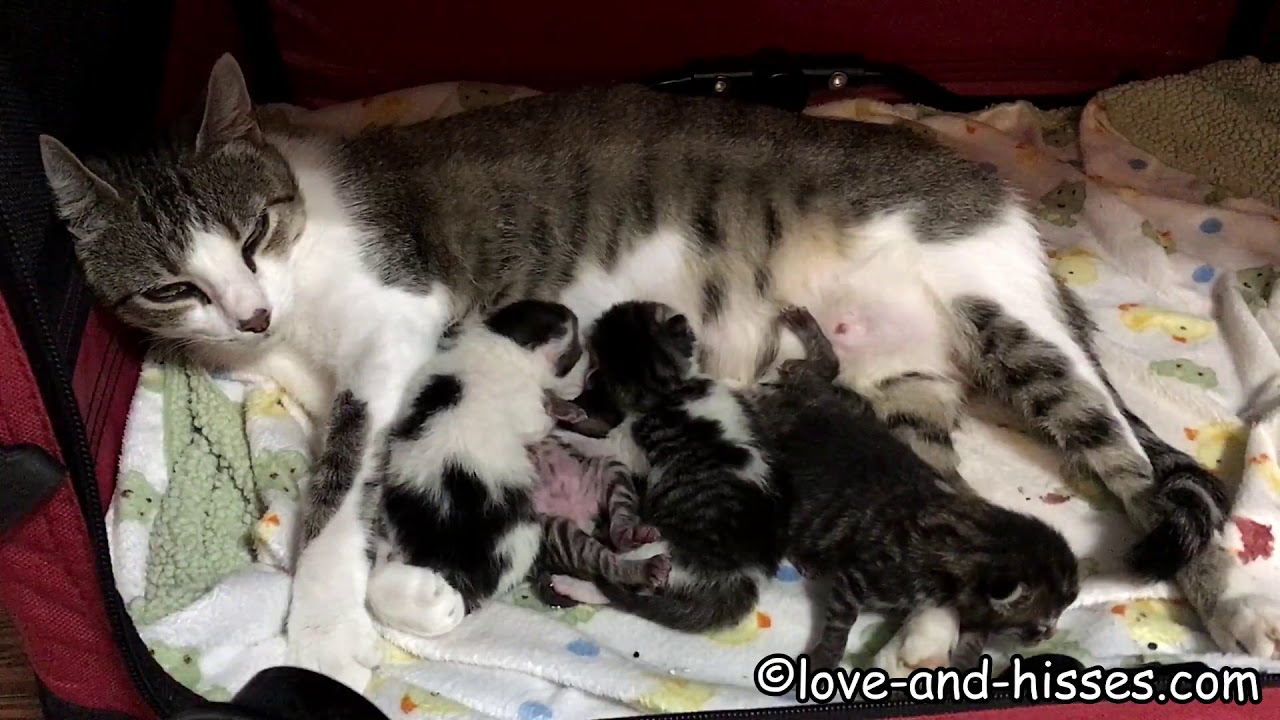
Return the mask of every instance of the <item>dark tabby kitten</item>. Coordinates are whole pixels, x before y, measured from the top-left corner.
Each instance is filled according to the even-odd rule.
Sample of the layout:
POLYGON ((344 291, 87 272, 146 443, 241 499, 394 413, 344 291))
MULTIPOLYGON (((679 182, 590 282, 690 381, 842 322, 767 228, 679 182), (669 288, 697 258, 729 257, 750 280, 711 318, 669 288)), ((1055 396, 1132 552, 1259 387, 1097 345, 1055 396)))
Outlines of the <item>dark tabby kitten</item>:
MULTIPOLYGON (((572 518, 546 515, 539 503, 539 480, 534 448, 545 442, 566 405, 562 399, 581 392, 587 364, 574 314, 561 304, 522 300, 502 307, 481 322, 467 323, 445 338, 437 355, 410 386, 401 411, 390 430, 379 491, 375 525, 386 543, 370 583, 369 608, 385 623, 400 630, 426 636, 437 634, 527 577, 539 553, 554 558, 565 571, 597 574, 618 584, 639 584, 649 588, 665 579, 642 562, 620 562, 574 525, 572 518), (445 578, 463 602, 444 608, 445 619, 423 612, 414 595, 434 589, 423 585, 421 568, 429 568, 445 578)), ((619 529, 629 516, 619 513, 619 529)))
POLYGON ((816 667, 835 667, 844 651, 860 609, 905 614, 928 606, 952 611, 959 631, 981 635, 1014 629, 1029 643, 1051 635, 1059 615, 1078 593, 1077 560, 1061 534, 1040 520, 1001 508, 969 492, 958 492, 889 431, 862 395, 834 383, 840 365, 826 336, 807 310, 793 308, 782 313, 781 320, 805 344, 807 359, 786 361, 779 369, 779 378, 752 398, 760 426, 769 428, 766 442, 776 467, 784 470, 793 493, 787 554, 803 575, 832 581, 823 628, 809 652, 816 667))
POLYGON ((725 386, 699 373, 695 361, 695 336, 686 318, 667 306, 650 302, 622 302, 605 311, 588 334, 588 345, 597 366, 590 382, 604 388, 613 406, 626 418, 618 430, 633 445, 646 468, 633 468, 642 475, 640 519, 656 528, 668 545, 672 568, 667 587, 658 595, 643 595, 603 583, 599 588, 610 603, 623 610, 675 629, 693 632, 735 625, 756 605, 761 581, 775 574, 783 554, 786 492, 775 484, 772 466, 756 441, 754 428, 740 398, 725 386))

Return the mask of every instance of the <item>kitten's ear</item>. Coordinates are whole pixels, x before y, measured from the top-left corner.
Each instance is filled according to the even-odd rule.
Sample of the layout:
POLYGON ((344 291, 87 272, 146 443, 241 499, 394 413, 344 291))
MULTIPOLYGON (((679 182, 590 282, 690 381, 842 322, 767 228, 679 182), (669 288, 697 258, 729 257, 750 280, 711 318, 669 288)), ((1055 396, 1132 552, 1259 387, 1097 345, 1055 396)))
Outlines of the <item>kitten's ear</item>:
POLYGON ((203 117, 195 145, 197 152, 219 145, 242 139, 257 143, 262 141, 261 132, 253 113, 252 104, 243 74, 236 60, 229 53, 221 56, 212 69, 206 93, 203 117))
POLYGON ((1006 608, 1019 599, 1024 594, 1026 589, 1025 585, 1012 575, 1001 573, 997 573, 986 580, 984 584, 984 592, 994 607, 998 609, 1006 608))
POLYGON ((678 313, 673 315, 665 321, 664 326, 667 332, 676 337, 681 337, 686 336, 692 333, 692 329, 686 316, 678 313))
POLYGON ((90 170, 62 143, 51 136, 41 134, 39 141, 42 159, 47 180, 54 196, 59 216, 75 226, 82 226, 102 204, 117 202, 120 196, 113 187, 90 170))

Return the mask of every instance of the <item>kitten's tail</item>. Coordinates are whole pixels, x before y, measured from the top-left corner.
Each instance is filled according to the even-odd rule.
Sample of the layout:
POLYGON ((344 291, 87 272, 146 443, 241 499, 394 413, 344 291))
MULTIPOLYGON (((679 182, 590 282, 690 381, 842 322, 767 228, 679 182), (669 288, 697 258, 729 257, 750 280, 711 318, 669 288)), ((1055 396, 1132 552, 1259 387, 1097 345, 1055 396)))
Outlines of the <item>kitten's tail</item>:
POLYGON ((654 594, 639 594, 622 586, 601 586, 600 590, 615 608, 675 630, 694 633, 734 627, 756 607, 759 596, 759 588, 756 580, 745 574, 668 585, 654 594))
POLYGON ((1149 532, 1131 548, 1128 558, 1130 567, 1136 572, 1155 579, 1169 579, 1214 543, 1217 533, 1222 529, 1229 511, 1227 492, 1221 481, 1189 456, 1166 443, 1132 412, 1125 409, 1125 416, 1152 465, 1155 485, 1150 502, 1150 512, 1155 521, 1149 532))

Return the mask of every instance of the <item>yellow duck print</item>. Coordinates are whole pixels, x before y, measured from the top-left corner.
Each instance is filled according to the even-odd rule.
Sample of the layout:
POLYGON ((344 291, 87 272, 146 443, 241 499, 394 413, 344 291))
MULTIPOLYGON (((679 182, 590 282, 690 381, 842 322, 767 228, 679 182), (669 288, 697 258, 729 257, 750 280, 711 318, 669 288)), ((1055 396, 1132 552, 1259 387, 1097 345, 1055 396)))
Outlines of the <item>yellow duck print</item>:
POLYGON ((1213 334, 1215 326, 1212 321, 1202 318, 1178 312, 1135 303, 1127 303, 1118 306, 1122 323, 1130 330, 1138 334, 1152 329, 1164 333, 1174 341, 1185 344, 1205 340, 1213 334))
POLYGON ((691 681, 675 679, 664 678, 659 681, 657 690, 637 698, 635 703, 642 709, 660 713, 672 713, 699 712, 715 694, 714 689, 707 685, 691 681))
POLYGON ((420 712, 424 717, 444 717, 469 714, 469 707, 433 692, 414 687, 409 687, 402 696, 399 705, 400 711, 407 716, 420 712))
POLYGON ((1248 458, 1248 463, 1251 468, 1256 468, 1264 477, 1271 491, 1277 495, 1280 495, 1280 466, 1277 465, 1275 459, 1266 454, 1261 454, 1248 458))
POLYGON ((1195 428, 1184 428, 1184 435, 1195 444, 1194 456, 1204 467, 1221 476, 1236 477, 1242 469, 1247 438, 1247 433, 1242 424, 1219 422, 1195 428))
POLYGON ((288 418, 289 412, 284 404, 285 392, 281 387, 268 390, 250 390, 245 400, 245 412, 247 417, 288 418))
POLYGON ((760 635, 762 630, 770 628, 772 624, 772 618, 766 613, 758 611, 747 617, 735 627, 706 633, 706 637, 716 643, 726 645, 743 645, 752 642, 760 635))
POLYGON ((1110 611, 1122 619, 1132 639, 1150 651, 1168 651, 1174 649, 1189 637, 1188 626, 1196 622, 1193 612, 1185 602, 1154 599, 1139 599, 1130 602, 1113 606, 1110 611))
POLYGON ((1084 249, 1074 248, 1062 251, 1049 251, 1048 256, 1054 260, 1052 273, 1069 286, 1085 286, 1097 282, 1099 276, 1098 267, 1098 258, 1092 253, 1084 249))

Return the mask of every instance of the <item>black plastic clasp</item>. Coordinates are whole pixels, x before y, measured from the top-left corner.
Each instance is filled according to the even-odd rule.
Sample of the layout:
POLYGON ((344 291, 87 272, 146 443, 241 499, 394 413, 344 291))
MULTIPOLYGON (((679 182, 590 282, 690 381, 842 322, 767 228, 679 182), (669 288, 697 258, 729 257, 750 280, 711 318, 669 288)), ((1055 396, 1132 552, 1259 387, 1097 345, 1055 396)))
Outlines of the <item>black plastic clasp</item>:
POLYGON ((775 49, 765 49, 754 55, 741 58, 694 62, 677 72, 649 80, 650 86, 656 89, 684 94, 723 97, 764 104, 794 111, 803 110, 813 93, 829 90, 842 90, 871 86, 882 86, 896 91, 910 101, 941 109, 951 109, 963 103, 960 96, 902 66, 870 62, 859 56, 794 55, 775 49))
POLYGON ((66 469, 42 448, 33 444, 20 444, 0 447, 0 534, 6 532, 37 511, 52 495, 65 479, 66 469))

